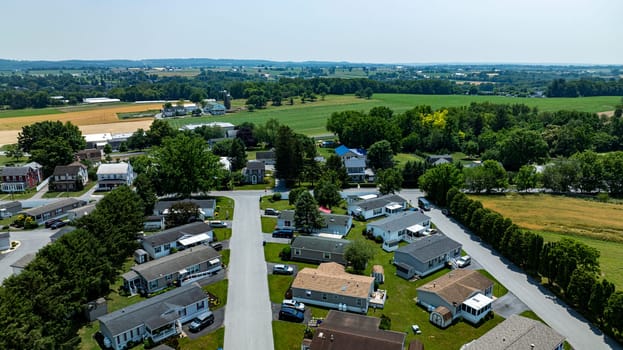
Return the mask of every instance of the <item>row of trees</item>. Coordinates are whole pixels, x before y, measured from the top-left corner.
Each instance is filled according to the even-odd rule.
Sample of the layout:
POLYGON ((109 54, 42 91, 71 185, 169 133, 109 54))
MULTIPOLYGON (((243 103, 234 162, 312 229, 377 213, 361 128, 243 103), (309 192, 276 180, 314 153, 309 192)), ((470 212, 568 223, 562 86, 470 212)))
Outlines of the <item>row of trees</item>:
POLYGON ((548 97, 577 97, 600 96, 619 96, 623 95, 623 79, 615 80, 591 79, 583 79, 574 80, 556 79, 549 84, 546 93, 548 97))
POLYGON ((86 303, 108 294, 124 261, 137 247, 137 234, 142 228, 143 214, 142 201, 129 187, 119 187, 102 199, 92 213, 80 219, 76 224, 78 229, 63 236, 58 240, 42 248, 34 259, 21 274, 7 277, 0 288, 0 327, 3 335, 0 339, 0 349, 40 349, 77 348, 80 341, 76 331, 86 324, 85 313, 86 303))
POLYGON ((509 219, 489 209, 483 207, 479 201, 471 199, 454 187, 446 191, 445 202, 454 217, 484 241, 488 243, 512 262, 533 275, 547 278, 548 284, 553 288, 557 288, 567 301, 587 314, 592 319, 619 333, 623 332, 623 319, 620 314, 623 310, 623 292, 615 291, 612 283, 604 279, 599 280, 599 251, 578 241, 565 239, 555 242, 544 243, 543 238, 534 232, 522 230, 509 219))

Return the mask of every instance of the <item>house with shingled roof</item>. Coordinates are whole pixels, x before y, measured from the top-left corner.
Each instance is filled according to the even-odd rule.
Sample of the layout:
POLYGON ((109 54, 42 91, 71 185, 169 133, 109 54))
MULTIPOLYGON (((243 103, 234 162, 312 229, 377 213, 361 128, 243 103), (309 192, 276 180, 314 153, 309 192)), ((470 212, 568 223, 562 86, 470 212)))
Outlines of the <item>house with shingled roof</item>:
POLYGON ((393 262, 396 267, 396 274, 401 277, 406 279, 410 279, 417 275, 423 277, 443 268, 450 261, 460 257, 462 245, 440 233, 432 235, 418 238, 408 245, 398 248, 394 253, 394 257, 393 262))
POLYGON ((374 292, 374 277, 350 274, 345 271, 345 267, 334 262, 320 264, 316 269, 306 267, 298 272, 291 286, 292 298, 298 301, 308 304, 343 311, 347 311, 365 314, 369 306, 369 298, 374 292))
POLYGON ((366 220, 382 216, 386 216, 400 213, 408 208, 408 201, 399 195, 392 194, 367 199, 354 201, 348 205, 348 213, 353 216, 358 216, 366 220))
POLYGON ((511 350, 515 349, 554 350, 563 350, 565 338, 557 332, 543 323, 539 321, 516 315, 512 315, 479 338, 468 343, 462 346, 459 350, 511 350))
POLYGON ((382 219, 368 223, 366 226, 367 231, 371 232, 376 237, 380 237, 384 240, 382 248, 386 251, 394 251, 398 249, 398 243, 402 241, 410 242, 414 241, 417 237, 422 236, 430 229, 430 217, 416 210, 412 211, 405 211, 398 214, 392 215, 382 219))
POLYGON ((406 333, 379 329, 380 323, 380 318, 330 310, 326 317, 316 330, 310 345, 310 349, 317 350, 330 350, 334 349, 347 350, 375 350, 379 349, 388 350, 403 350, 405 345, 406 333))
POLYGON ((451 324, 455 319, 461 318, 473 324, 476 324, 486 317, 491 310, 492 298, 493 282, 479 272, 474 270, 463 270, 461 269, 452 271, 422 286, 417 289, 417 303, 427 308, 431 313, 429 319, 432 323, 440 327, 444 328, 451 324))

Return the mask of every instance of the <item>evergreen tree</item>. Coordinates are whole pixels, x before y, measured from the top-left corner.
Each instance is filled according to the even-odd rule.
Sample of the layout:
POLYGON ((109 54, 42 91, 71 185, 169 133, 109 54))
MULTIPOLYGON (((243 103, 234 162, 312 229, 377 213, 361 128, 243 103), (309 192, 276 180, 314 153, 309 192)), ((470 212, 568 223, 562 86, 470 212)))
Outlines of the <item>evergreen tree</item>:
POLYGON ((296 201, 294 218, 295 226, 296 227, 306 233, 311 233, 315 229, 321 228, 322 223, 322 219, 320 215, 317 202, 308 191, 303 191, 298 197, 296 201))
POLYGON ((237 171, 245 167, 247 162, 247 155, 245 150, 245 146, 243 142, 240 138, 234 138, 229 151, 228 155, 231 162, 231 171, 237 171))

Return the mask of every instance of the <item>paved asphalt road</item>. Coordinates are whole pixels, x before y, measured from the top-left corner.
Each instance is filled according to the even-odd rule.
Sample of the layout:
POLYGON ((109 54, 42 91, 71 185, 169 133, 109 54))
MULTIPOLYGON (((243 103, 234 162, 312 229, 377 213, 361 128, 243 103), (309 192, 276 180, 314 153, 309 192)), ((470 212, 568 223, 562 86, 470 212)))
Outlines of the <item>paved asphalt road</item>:
POLYGON ((25 231, 10 231, 10 241, 18 241, 21 243, 19 247, 13 251, 2 255, 4 256, 0 260, 0 283, 6 278, 10 276, 13 272, 11 265, 24 256, 29 253, 35 254, 41 248, 45 245, 50 242, 50 236, 58 230, 52 230, 44 228, 25 231))
POLYGON ((269 350, 274 350, 272 330, 272 314, 268 291, 267 270, 262 245, 263 238, 259 213, 259 199, 264 191, 239 191, 237 192, 216 192, 210 194, 233 198, 235 202, 235 212, 232 227, 233 232, 229 244, 231 252, 228 274, 229 281, 227 306, 225 312, 225 331, 224 348, 228 350, 242 349, 269 350))
MULTIPOLYGON (((566 337, 568 342, 577 350, 589 349, 593 350, 610 349, 623 349, 622 347, 609 337, 605 336, 601 331, 543 287, 530 278, 517 267, 493 252, 481 243, 479 239, 467 232, 455 222, 441 213, 437 208, 426 213, 443 233, 462 244, 465 251, 476 260, 493 276, 548 324, 558 332, 566 337)), ((417 197, 423 194, 418 190, 404 190, 400 194, 406 199, 417 204, 417 197)))

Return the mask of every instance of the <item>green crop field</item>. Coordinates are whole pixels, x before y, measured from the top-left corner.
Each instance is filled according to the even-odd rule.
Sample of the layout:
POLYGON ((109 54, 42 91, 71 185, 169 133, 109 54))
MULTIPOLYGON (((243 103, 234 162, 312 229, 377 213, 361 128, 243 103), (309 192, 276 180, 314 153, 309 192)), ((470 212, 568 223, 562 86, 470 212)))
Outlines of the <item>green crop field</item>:
MULTIPOLYGON (((173 127, 178 128, 184 125, 210 122, 215 121, 228 122, 235 124, 250 122, 257 124, 263 124, 269 119, 274 118, 287 125, 297 132, 313 136, 329 134, 326 129, 326 121, 332 113, 350 110, 367 111, 376 106, 386 106, 396 113, 401 113, 418 105, 429 105, 435 109, 446 107, 466 106, 473 102, 488 102, 502 104, 517 104, 522 103, 532 107, 537 107, 539 111, 554 111, 566 109, 590 112, 612 111, 620 101, 620 97, 610 96, 579 98, 558 98, 554 99, 540 98, 521 98, 490 96, 449 95, 421 95, 399 94, 374 94, 371 100, 357 98, 352 95, 344 95, 340 96, 332 95, 326 96, 324 101, 320 99, 314 102, 307 102, 303 104, 297 98, 291 107, 285 100, 283 105, 278 107, 268 106, 267 108, 251 112, 243 111, 219 117, 206 117, 173 119, 169 121, 173 127)), ((232 104, 237 105, 242 100, 237 100, 232 104)))
POLYGON ((8 110, 0 111, 0 118, 24 117, 28 116, 47 115, 60 114, 64 112, 54 108, 31 109, 12 110, 8 110))

